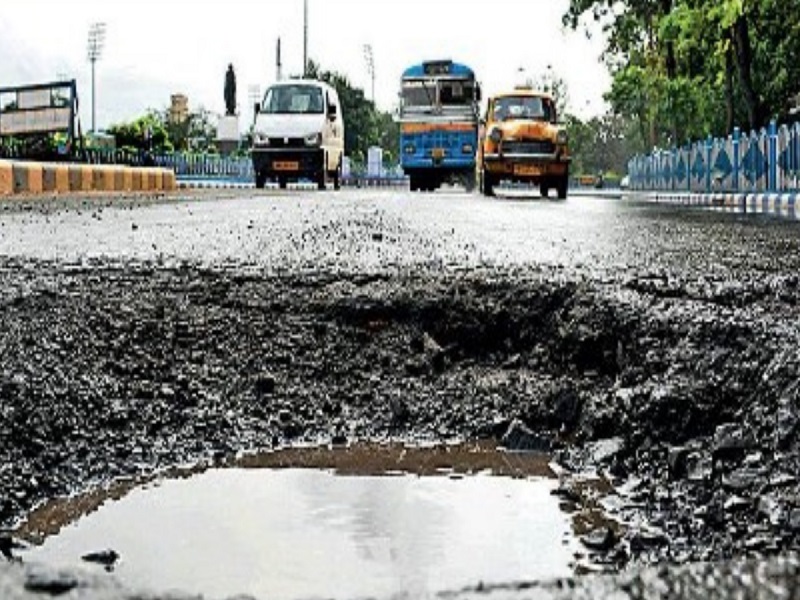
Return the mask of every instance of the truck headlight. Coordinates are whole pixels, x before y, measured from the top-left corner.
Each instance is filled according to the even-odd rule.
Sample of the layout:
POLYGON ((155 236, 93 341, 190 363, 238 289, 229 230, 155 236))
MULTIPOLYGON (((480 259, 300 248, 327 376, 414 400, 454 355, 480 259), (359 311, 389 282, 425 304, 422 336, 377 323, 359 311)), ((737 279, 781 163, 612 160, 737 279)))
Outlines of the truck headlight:
POLYGON ((560 130, 557 132, 556 139, 556 143, 560 145, 566 145, 568 142, 568 135, 566 130, 560 130))
POLYGON ((489 136, 490 140, 496 144, 500 142, 502 138, 502 132, 499 128, 495 127, 491 131, 489 136))
POLYGON ((306 146, 312 147, 316 146, 320 146, 322 141, 322 137, 321 133, 317 132, 312 134, 307 135, 304 139, 306 146))

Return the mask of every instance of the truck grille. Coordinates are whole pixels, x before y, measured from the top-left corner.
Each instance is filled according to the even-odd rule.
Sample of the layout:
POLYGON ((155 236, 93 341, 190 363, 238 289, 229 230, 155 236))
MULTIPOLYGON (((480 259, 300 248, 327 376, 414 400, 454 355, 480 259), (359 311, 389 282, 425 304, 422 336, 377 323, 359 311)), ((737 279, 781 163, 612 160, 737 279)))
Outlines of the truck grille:
POLYGON ((554 143, 548 140, 510 140, 502 142, 502 152, 510 154, 534 155, 541 154, 552 154, 556 151, 554 143))
POLYGON ((269 138, 270 146, 274 148, 300 148, 305 147, 305 143, 303 138, 294 138, 274 137, 269 138))

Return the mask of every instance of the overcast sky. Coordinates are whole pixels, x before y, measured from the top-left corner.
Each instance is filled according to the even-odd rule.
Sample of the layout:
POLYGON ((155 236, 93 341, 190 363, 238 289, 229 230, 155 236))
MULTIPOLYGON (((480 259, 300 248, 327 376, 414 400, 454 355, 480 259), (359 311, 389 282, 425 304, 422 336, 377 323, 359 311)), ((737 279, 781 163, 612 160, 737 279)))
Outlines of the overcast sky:
MULTIPOLYGON (((61 76, 77 79, 84 131, 90 129, 91 81, 86 49, 89 26, 95 22, 107 23, 106 46, 96 71, 98 128, 134 118, 150 108, 165 109, 173 92, 187 94, 192 110, 201 106, 217 113, 224 112, 224 78, 227 65, 232 62, 237 76, 237 97, 244 129, 252 118, 250 95, 256 85, 262 91, 276 78, 275 51, 277 38, 282 38, 284 74, 289 75, 301 72, 303 48, 303 0, 236 0, 193 2, 170 0, 107 1, 99 0, 4 0, 0 18, 0 87, 53 80, 61 76)), ((378 106, 386 111, 395 108, 400 75, 408 65, 430 59, 447 58, 473 66, 487 94, 515 85, 521 67, 535 78, 550 65, 568 84, 571 111, 585 118, 603 111, 602 95, 608 88, 610 79, 600 60, 603 42, 599 35, 589 40, 583 32, 564 31, 560 20, 569 0, 309 0, 309 56, 327 69, 344 73, 370 96, 371 84, 364 56, 364 45, 372 46, 375 69, 375 93, 378 106)))

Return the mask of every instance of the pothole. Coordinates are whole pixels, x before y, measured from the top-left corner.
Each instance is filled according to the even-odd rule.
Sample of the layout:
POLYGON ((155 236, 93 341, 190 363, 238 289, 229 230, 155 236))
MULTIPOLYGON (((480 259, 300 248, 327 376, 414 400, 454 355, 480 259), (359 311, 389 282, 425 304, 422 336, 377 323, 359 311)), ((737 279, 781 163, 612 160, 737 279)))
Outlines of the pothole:
POLYGON ((24 562, 59 567, 108 569, 130 589, 179 590, 218 599, 245 593, 257 598, 293 599, 315 597, 431 597, 440 593, 480 586, 556 578, 574 575, 577 546, 569 515, 559 509, 556 486, 546 455, 504 452, 484 445, 419 447, 381 445, 348 448, 291 450, 247 457, 220 468, 194 471, 54 503, 37 510, 16 534, 34 543, 20 554, 24 562), (94 564, 81 559, 94 553, 94 564))

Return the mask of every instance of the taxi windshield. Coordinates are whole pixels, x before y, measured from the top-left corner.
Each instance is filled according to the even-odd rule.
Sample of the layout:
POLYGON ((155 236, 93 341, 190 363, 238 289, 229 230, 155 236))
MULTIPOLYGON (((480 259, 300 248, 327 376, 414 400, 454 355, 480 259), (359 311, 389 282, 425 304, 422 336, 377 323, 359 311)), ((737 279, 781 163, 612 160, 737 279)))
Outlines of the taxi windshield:
POLYGON ((550 101, 545 98, 533 96, 510 96, 499 98, 495 101, 493 107, 493 119, 499 121, 511 119, 526 119, 542 121, 550 121, 553 113, 550 101))

